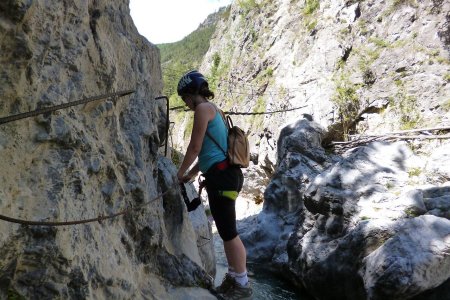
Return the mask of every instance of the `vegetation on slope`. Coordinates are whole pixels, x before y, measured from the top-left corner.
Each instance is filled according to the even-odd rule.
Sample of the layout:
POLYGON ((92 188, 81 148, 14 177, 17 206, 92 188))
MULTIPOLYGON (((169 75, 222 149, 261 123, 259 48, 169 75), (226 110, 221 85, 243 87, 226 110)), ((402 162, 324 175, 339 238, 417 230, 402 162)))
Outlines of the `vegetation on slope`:
POLYGON ((176 93, 176 87, 178 80, 186 71, 199 68, 202 60, 209 48, 210 41, 212 36, 215 31, 218 20, 224 17, 227 12, 229 13, 229 8, 225 9, 224 8, 215 13, 210 15, 204 23, 196 30, 178 42, 162 44, 157 45, 160 51, 164 85, 164 94, 170 97, 172 105, 180 105, 178 97, 173 97, 176 93))
MULTIPOLYGON (((224 18, 228 18, 231 7, 230 6, 223 8, 216 13, 210 15, 199 27, 199 28, 178 42, 162 44, 156 45, 160 50, 164 87, 163 94, 169 97, 170 107, 184 106, 183 102, 176 92, 178 81, 183 74, 190 70, 199 69, 203 59, 209 48, 211 38, 215 31, 217 23, 224 18)), ((186 120, 185 116, 186 112, 182 111, 174 111, 172 117, 176 124, 184 128, 184 138, 186 140, 192 129, 193 123, 192 117, 186 120)))

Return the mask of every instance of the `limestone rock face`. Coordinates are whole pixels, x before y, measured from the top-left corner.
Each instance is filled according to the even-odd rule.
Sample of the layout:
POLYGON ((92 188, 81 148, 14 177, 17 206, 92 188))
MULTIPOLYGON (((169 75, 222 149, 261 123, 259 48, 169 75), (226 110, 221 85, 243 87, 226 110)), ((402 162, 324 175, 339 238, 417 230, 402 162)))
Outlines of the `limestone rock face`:
MULTIPOLYGON (((323 299, 408 299, 427 290, 432 289, 444 283, 450 276, 447 265, 449 261, 445 252, 449 250, 450 224, 448 219, 431 216, 420 216, 434 213, 424 205, 423 193, 429 193, 427 188, 404 193, 399 192, 408 189, 410 177, 407 171, 410 167, 408 163, 415 159, 412 152, 401 144, 380 144, 376 143, 347 153, 343 160, 315 178, 304 195, 304 205, 311 218, 315 218, 314 227, 310 228, 299 222, 289 242, 288 251, 292 269, 301 279, 304 285, 314 294, 323 299), (336 283, 334 289, 324 290, 331 280, 336 283)), ((432 188, 446 195, 446 187, 436 186, 432 188)))
POLYGON ((240 233, 248 251, 248 258, 278 266, 284 275, 319 299, 450 299, 448 256, 449 178, 448 141, 409 141, 405 143, 376 143, 350 150, 342 156, 329 154, 321 147, 332 141, 343 140, 347 134, 381 134, 406 129, 450 126, 449 41, 450 3, 446 1, 352 1, 257 0, 253 1, 235 1, 230 8, 229 18, 218 25, 209 50, 200 70, 213 79, 218 105, 226 111, 249 113, 283 111, 274 114, 233 116, 234 123, 242 127, 249 133, 254 164, 248 170, 246 176, 249 193, 258 193, 257 182, 270 181, 264 193, 264 210, 257 216, 250 217, 240 223, 240 233))
POLYGON ((324 133, 323 129, 316 123, 303 119, 283 129, 277 144, 286 146, 280 149, 279 154, 280 164, 265 191, 263 211, 257 216, 240 222, 239 227, 241 238, 244 242, 249 256, 252 260, 263 261, 272 261, 282 266, 287 264, 288 260, 286 246, 291 233, 298 221, 304 217, 302 214, 303 206, 302 196, 308 184, 331 164, 332 159, 326 157, 320 145, 321 138, 324 133), (302 149, 307 155, 300 155, 302 149))
MULTIPOLYGON (((436 147, 431 156, 412 151, 407 143, 374 143, 347 151, 343 156, 332 155, 321 148, 321 140, 326 132, 317 124, 304 118, 281 130, 278 153, 279 165, 265 192, 264 210, 258 215, 241 221, 239 229, 250 259, 267 263, 318 299, 445 299, 449 297, 449 270, 450 227, 449 208, 450 184, 445 177, 435 176, 427 171, 427 166, 436 165, 436 157, 443 157, 441 147, 436 147)), ((449 167, 442 164, 441 174, 447 174, 449 167)), ((448 142, 441 145, 448 149, 448 142)))
POLYGON ((131 213, 100 223, 60 227, 28 226, 0 222, 0 298, 23 296, 32 299, 148 299, 183 298, 183 292, 176 289, 181 286, 192 295, 204 295, 211 282, 210 273, 215 272, 212 246, 201 246, 200 236, 208 237, 212 234, 205 215, 189 216, 180 195, 173 164, 158 156, 160 144, 164 141, 165 104, 153 100, 162 90, 161 75, 158 50, 138 34, 129 14, 128 1, 48 1, 13 0, 0 2, 0 97, 1 117, 114 91, 133 89, 136 93, 119 99, 109 99, 7 124, 0 125, 0 208, 1 214, 22 219, 40 221, 82 220, 115 213, 127 208, 133 208, 131 213))
MULTIPOLYGON (((273 175, 277 160, 277 141, 282 128, 297 121, 303 114, 307 115, 327 130, 322 142, 342 139, 345 133, 384 133, 400 129, 418 128, 450 125, 449 42, 450 2, 433 0, 419 1, 351 1, 258 0, 254 1, 233 1, 228 18, 219 23, 201 67, 201 71, 213 78, 217 104, 226 111, 255 112, 287 111, 281 113, 251 116, 233 116, 234 122, 249 132, 256 167, 249 170, 248 178, 264 181, 264 173, 269 178, 273 175)), ((251 192, 258 192, 257 188, 251 188, 251 192)))
MULTIPOLYGON (((429 299, 444 299, 449 297, 450 258, 447 254, 450 248, 450 224, 448 213, 449 182, 436 180, 426 174, 427 181, 417 182, 416 178, 421 176, 414 171, 419 161, 425 167, 435 160, 435 155, 426 156, 415 153, 404 143, 374 143, 350 150, 341 157, 328 155, 319 147, 323 133, 317 123, 301 120, 282 130, 278 145, 284 145, 278 152, 280 160, 279 166, 265 193, 264 211, 255 218, 244 222, 242 238, 247 247, 251 259, 267 262, 280 266, 286 276, 318 299, 429 299)), ((426 173, 426 169, 420 171, 426 173)))
POLYGON ((396 234, 377 249, 364 258, 364 266, 361 271, 364 279, 364 283, 369 299, 405 298, 431 288, 437 287, 449 278, 450 260, 446 254, 450 246, 450 221, 446 219, 432 216, 421 216, 400 223, 396 234))

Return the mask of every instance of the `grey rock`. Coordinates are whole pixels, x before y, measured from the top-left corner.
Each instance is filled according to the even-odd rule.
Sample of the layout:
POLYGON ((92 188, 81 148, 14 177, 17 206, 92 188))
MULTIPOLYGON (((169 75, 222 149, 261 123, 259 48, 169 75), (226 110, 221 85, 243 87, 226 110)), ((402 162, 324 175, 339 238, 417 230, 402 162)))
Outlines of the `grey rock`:
MULTIPOLYGON (((342 82, 354 93, 358 101, 357 110, 350 117, 350 133, 369 133, 380 134, 406 127, 448 126, 448 112, 444 107, 450 93, 450 85, 443 79, 448 71, 448 30, 450 4, 446 1, 427 0, 413 5, 409 3, 391 3, 368 1, 328 1, 323 1, 312 15, 304 14, 305 1, 269 1, 245 14, 241 6, 236 3, 231 4, 229 17, 220 21, 201 66, 200 70, 207 75, 211 75, 214 57, 219 54, 224 71, 214 101, 221 107, 236 111, 250 112, 252 108, 264 102, 266 111, 279 110, 296 107, 303 107, 299 110, 271 115, 260 119, 233 116, 234 122, 244 128, 249 134, 252 152, 259 157, 267 157, 275 166, 278 156, 277 138, 288 124, 292 124, 302 115, 307 115, 329 131, 321 140, 326 143, 344 138, 342 119, 335 100, 342 82), (266 129, 272 132, 271 137, 262 137, 266 129), (245 96, 245 102, 239 101, 241 95, 245 96), (251 34, 242 28, 251 28, 251 34), (230 97, 237 100, 229 103, 230 97)), ((429 163, 430 177, 434 174, 433 185, 447 180, 446 164, 439 165, 440 158, 436 158, 436 164, 429 163)), ((181 147, 186 143, 179 134, 173 142, 181 147)), ((250 180, 263 181, 258 175, 263 172, 252 172, 250 180)), ((256 182, 250 190, 259 193, 256 182)), ((273 172, 269 172, 265 179, 271 178, 273 172)))
POLYGON ((197 243, 197 236, 212 236, 204 211, 199 210, 191 222, 176 184, 176 170, 173 164, 159 159, 160 132, 164 122, 162 104, 147 100, 161 94, 162 83, 158 49, 138 34, 129 12, 128 1, 41 1, 13 0, 0 2, 0 49, 0 106, 5 116, 121 90, 134 89, 134 94, 111 101, 106 99, 3 125, 0 133, 1 179, 0 197, 3 213, 20 219, 50 221, 77 221, 123 212, 127 213, 101 223, 58 227, 24 226, 0 222, 0 298, 57 299, 165 299, 190 287, 199 295, 207 295, 215 272, 213 248, 197 243))
POLYGON ((402 206, 406 207, 407 213, 411 214, 416 216, 424 214, 430 209, 425 205, 423 197, 423 191, 421 190, 413 190, 407 192, 403 195, 400 196, 400 197, 402 201, 401 206, 402 206))
POLYGON ((443 146, 439 147, 433 151, 428 160, 425 168, 426 172, 428 172, 430 177, 435 177, 440 183, 445 182, 450 180, 450 153, 448 149, 448 144, 443 146))
POLYGON ((422 216, 404 222, 398 229, 398 233, 387 241, 380 247, 364 258, 362 271, 365 287, 368 292, 368 299, 385 299, 389 298, 408 299, 422 292, 438 287, 450 277, 450 257, 445 254, 450 248, 450 221, 433 216, 422 216))
POLYGON ((246 247, 249 259, 257 261, 270 261, 279 266, 287 265, 286 244, 295 225, 301 217, 301 212, 304 208, 302 196, 305 191, 305 186, 313 180, 331 161, 325 159, 324 151, 320 146, 321 135, 323 131, 318 124, 305 119, 301 119, 282 130, 283 134, 279 139, 278 145, 284 145, 285 149, 280 146, 279 155, 280 159, 278 167, 264 193, 264 202, 263 211, 255 217, 240 222, 239 226, 240 236, 246 247), (310 157, 317 158, 319 162, 315 161, 310 157))
POLYGON ((280 161, 274 175, 266 190, 264 208, 261 214, 241 222, 242 236, 250 259, 268 262, 284 271, 287 277, 294 283, 304 288, 317 299, 394 299, 418 297, 431 293, 445 298, 447 291, 443 286, 448 278, 446 252, 449 227, 443 211, 448 211, 446 201, 450 193, 447 186, 411 187, 411 178, 408 172, 416 162, 424 159, 417 157, 405 143, 374 143, 347 151, 341 158, 334 157, 314 149, 320 149, 321 131, 316 130, 306 122, 301 121, 285 130, 279 144, 280 161), (402 241, 411 236, 410 242, 392 242, 397 248, 390 247, 390 241, 402 241), (386 259, 386 269, 378 265, 382 257, 386 259), (436 243, 437 247, 430 253, 427 246, 436 243), (421 274, 429 274, 422 277, 414 275, 417 268, 421 274), (427 257, 427 261, 422 260, 423 255, 427 257), (411 254, 400 256, 402 252, 411 254), (429 215, 434 213, 439 217, 429 215))

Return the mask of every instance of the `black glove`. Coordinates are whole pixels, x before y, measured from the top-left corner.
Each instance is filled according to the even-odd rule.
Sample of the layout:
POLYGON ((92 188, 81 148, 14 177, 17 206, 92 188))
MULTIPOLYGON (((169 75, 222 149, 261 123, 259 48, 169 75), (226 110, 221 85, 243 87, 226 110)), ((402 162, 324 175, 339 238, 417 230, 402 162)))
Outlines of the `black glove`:
POLYGON ((184 183, 180 183, 181 192, 185 203, 187 207, 188 212, 194 211, 201 203, 201 200, 199 196, 191 201, 189 201, 189 199, 187 195, 186 187, 185 187, 184 183))

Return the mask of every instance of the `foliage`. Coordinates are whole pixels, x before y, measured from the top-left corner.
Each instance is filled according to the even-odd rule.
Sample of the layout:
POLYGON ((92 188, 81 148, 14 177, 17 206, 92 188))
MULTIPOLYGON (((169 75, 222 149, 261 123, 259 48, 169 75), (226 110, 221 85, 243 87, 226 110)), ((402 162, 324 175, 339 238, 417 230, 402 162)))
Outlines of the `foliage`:
POLYGON ((250 30, 251 40, 253 43, 257 41, 258 39, 258 33, 253 29, 255 28, 251 28, 250 27, 249 32, 250 30))
POLYGON ((230 64, 235 45, 231 41, 231 37, 224 38, 229 41, 226 47, 222 50, 220 54, 216 52, 213 56, 212 63, 209 74, 205 74, 208 79, 209 85, 212 91, 214 91, 217 89, 219 82, 225 78, 230 68, 230 64))
POLYGON ((418 176, 421 174, 422 170, 419 168, 412 168, 408 170, 408 173, 409 177, 418 176))
POLYGON ((417 209, 411 208, 406 208, 404 211, 407 216, 413 218, 420 216, 420 214, 415 210, 417 209))
POLYGON ((414 7, 418 5, 417 4, 416 0, 393 0, 392 6, 393 8, 397 8, 404 5, 409 5, 414 7))
POLYGON ((372 70, 368 68, 363 72, 363 80, 366 85, 370 85, 374 83, 376 81, 376 77, 372 70))
POLYGON ((399 110, 400 108, 401 118, 400 117, 401 125, 401 129, 403 130, 407 130, 416 128, 418 123, 420 119, 420 115, 417 111, 417 100, 415 97, 411 96, 405 96, 401 98, 400 97, 399 110))
MULTIPOLYGON (((257 100, 253 108, 252 112, 255 113, 262 113, 266 111, 266 106, 267 104, 265 99, 261 95, 257 100)), ((252 115, 250 119, 250 124, 252 124, 252 128, 261 129, 263 125, 264 119, 264 115, 252 115)))
POLYGON ((18 292, 11 288, 8 289, 8 294, 7 299, 10 300, 25 300, 26 298, 20 295, 18 292))
MULTIPOLYGON (((198 69, 203 58, 209 48, 210 41, 216 27, 215 24, 207 27, 200 27, 180 41, 173 43, 160 44, 156 46, 160 49, 161 62, 163 74, 164 87, 163 91, 165 95, 170 96, 176 93, 176 86, 180 77, 189 70, 198 69)), ((227 9, 221 12, 226 13, 227 9)))
POLYGON ((450 99, 446 100, 442 105, 442 108, 447 111, 450 111, 450 99))
POLYGON ((395 104, 395 109, 399 115, 400 119, 401 129, 404 130, 412 129, 416 128, 418 124, 420 119, 420 115, 418 109, 417 98, 411 95, 407 94, 405 89, 404 84, 401 80, 396 80, 396 84, 398 87, 398 91, 395 97, 394 106, 395 104))
POLYGON ((222 20, 228 20, 230 16, 231 12, 231 5, 227 6, 222 16, 222 20))
POLYGON ((444 80, 448 82, 450 82, 450 73, 448 73, 444 75, 444 80))
POLYGON ((386 185, 385 185, 388 190, 393 189, 395 186, 395 184, 391 182, 387 182, 386 185))
POLYGON ((169 99, 169 106, 172 107, 186 106, 183 100, 176 94, 172 94, 169 99))
POLYGON ((303 10, 304 14, 306 15, 310 15, 314 13, 320 6, 320 1, 318 0, 304 0, 306 1, 305 6, 303 10))
POLYGON ((219 68, 221 61, 221 56, 217 52, 213 54, 212 65, 209 78, 209 83, 210 87, 214 90, 217 86, 217 82, 219 79, 219 68))
MULTIPOLYGON (((157 45, 160 51, 162 71, 164 86, 163 93, 169 97, 169 102, 171 107, 184 106, 185 104, 177 94, 176 90, 178 81, 184 73, 190 70, 199 69, 201 63, 210 46, 210 41, 216 29, 216 23, 206 26, 201 26, 196 30, 178 42, 162 44, 157 45)), ((182 110, 172 112, 172 117, 176 123, 184 122, 187 117, 187 125, 184 132, 184 139, 188 138, 192 130, 193 122, 192 116, 182 110)), ((230 14, 230 7, 219 11, 217 17, 213 18, 216 22, 222 19, 227 19, 230 14)), ((218 65, 221 62, 216 59, 218 65)))
POLYGON ((216 67, 214 61, 213 62, 213 66, 211 70, 210 74, 207 75, 210 88, 214 91, 218 88, 218 84, 225 76, 228 72, 230 67, 230 65, 229 61, 224 63, 222 57, 219 62, 217 59, 218 64, 216 67))
POLYGON ((345 66, 346 61, 342 58, 340 58, 337 63, 336 66, 338 70, 341 69, 343 69, 345 66))
POLYGON ((160 44, 156 46, 160 49, 161 58, 161 62, 163 65, 169 62, 177 61, 181 63, 199 63, 207 51, 209 47, 209 42, 213 33, 214 33, 216 26, 215 25, 207 27, 200 28, 190 34, 184 38, 180 41, 174 43, 160 44))
POLYGON ((162 66, 162 74, 164 86, 163 90, 163 94, 168 96, 170 99, 173 96, 177 95, 177 84, 180 77, 187 71, 194 68, 192 63, 183 63, 179 61, 172 61, 162 66))
POLYGON ((255 9, 258 9, 259 7, 258 2, 257 4, 255 0, 238 0, 238 2, 237 3, 242 10, 244 15, 246 15, 251 11, 255 9))
POLYGON ((371 37, 369 40, 369 42, 371 42, 378 46, 379 47, 385 48, 389 47, 389 43, 385 41, 382 39, 374 37, 371 37))
POLYGON ((360 30, 361 35, 367 35, 369 32, 369 30, 367 26, 367 20, 362 18, 360 18, 358 22, 358 26, 360 30))
POLYGON ((306 23, 305 25, 308 30, 309 31, 310 31, 314 30, 317 25, 318 21, 317 20, 313 20, 311 21, 306 23))
POLYGON ((434 49, 429 51, 429 55, 433 57, 436 57, 440 55, 440 51, 438 49, 434 49))
POLYGON ((363 47, 358 49, 354 49, 355 54, 359 55, 360 59, 358 64, 361 71, 364 72, 371 67, 372 64, 380 57, 381 51, 379 48, 372 49, 367 47, 363 47))
POLYGON ((260 96, 257 100, 254 107, 253 108, 253 112, 256 113, 265 112, 266 110, 266 102, 264 98, 260 96))
POLYGON ((172 149, 171 158, 172 161, 177 168, 179 168, 180 167, 183 160, 183 156, 181 152, 177 151, 174 149, 172 149))
POLYGON ((193 116, 189 117, 188 117, 184 133, 184 139, 190 138, 189 137, 192 132, 194 120, 193 116))
POLYGON ((438 64, 443 64, 450 65, 450 60, 444 57, 439 56, 436 58, 436 62, 440 63, 438 64))
POLYGON ((385 16, 389 15, 395 11, 399 8, 406 5, 414 7, 418 7, 417 2, 416 0, 392 0, 392 3, 388 9, 383 13, 385 16))
POLYGON ((345 74, 341 74, 340 78, 336 83, 336 89, 334 94, 331 100, 338 108, 338 112, 342 122, 343 130, 344 135, 347 135, 349 131, 351 125, 357 116, 359 112, 360 107, 360 103, 359 98, 356 91, 357 91, 358 86, 350 82, 348 78, 345 74))

